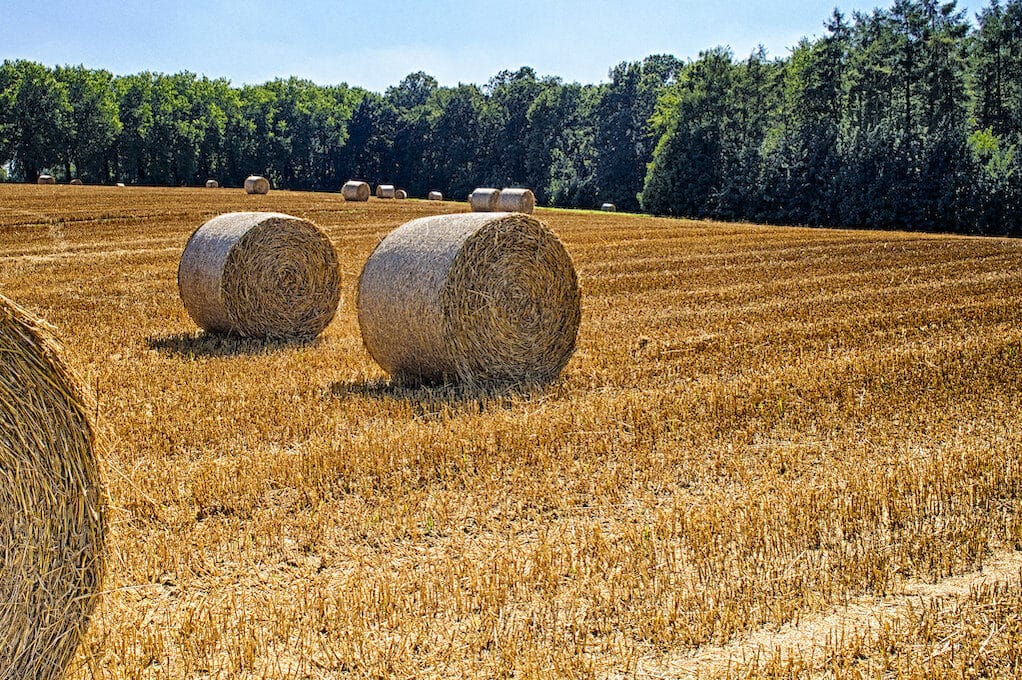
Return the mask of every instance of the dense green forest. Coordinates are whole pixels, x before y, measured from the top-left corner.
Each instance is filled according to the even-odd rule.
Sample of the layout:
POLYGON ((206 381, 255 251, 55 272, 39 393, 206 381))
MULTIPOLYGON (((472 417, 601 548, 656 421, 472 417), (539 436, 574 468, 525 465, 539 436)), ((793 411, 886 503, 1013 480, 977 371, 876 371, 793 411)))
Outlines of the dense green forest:
POLYGON ((394 183, 418 197, 435 188, 457 198, 482 185, 532 187, 541 204, 592 208, 607 200, 620 208, 657 214, 810 225, 897 228, 1022 235, 1022 0, 994 1, 975 16, 934 0, 897 0, 892 7, 846 17, 835 10, 818 38, 804 39, 784 58, 770 58, 761 50, 739 60, 726 48, 714 48, 687 62, 663 54, 613 67, 607 84, 583 85, 540 76, 530 68, 502 72, 482 86, 441 87, 428 73, 413 73, 381 95, 344 85, 326 87, 294 78, 240 87, 188 73, 116 76, 106 71, 7 60, 0 70, 0 174, 30 182, 41 172, 98 183, 197 185, 211 177, 238 186, 249 173, 265 174, 278 188, 335 190, 348 178, 394 183))

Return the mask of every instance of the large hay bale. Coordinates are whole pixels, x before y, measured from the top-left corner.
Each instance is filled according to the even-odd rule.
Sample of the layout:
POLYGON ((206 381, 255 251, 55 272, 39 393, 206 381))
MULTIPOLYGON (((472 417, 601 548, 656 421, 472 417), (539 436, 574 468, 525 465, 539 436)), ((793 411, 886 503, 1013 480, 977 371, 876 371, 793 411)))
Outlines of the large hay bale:
POLYGON ((493 212, 497 210, 500 194, 500 190, 492 188, 477 188, 469 195, 468 200, 470 207, 473 212, 493 212))
POLYGON ((180 296, 191 318, 203 329, 214 332, 226 332, 253 337, 311 337, 322 331, 334 317, 340 298, 340 277, 336 253, 328 237, 312 223, 282 213, 239 212, 219 215, 199 227, 191 236, 183 252, 178 269, 178 284, 180 296))
POLYGON ((246 178, 244 185, 246 193, 251 194, 267 194, 270 189, 269 181, 265 177, 253 175, 246 178))
POLYGON ((37 179, 37 183, 43 185, 51 185, 55 184, 55 179, 52 175, 46 174, 40 174, 37 179))
POLYGON ((79 178, 75 178, 70 181, 70 185, 77 186, 81 186, 83 185, 83 181, 79 178))
POLYGON ((379 244, 367 261, 359 278, 357 309, 364 344, 374 359, 397 380, 430 381, 457 379, 467 382, 546 382, 556 377, 573 353, 580 317, 580 293, 572 260, 559 240, 543 223, 527 215, 507 213, 460 213, 415 219, 394 230, 379 244))
POLYGON ((616 212, 616 205, 612 203, 603 203, 601 206, 601 210, 605 212, 616 212))
POLYGON ((531 190, 524 188, 505 188, 500 191, 497 210, 508 212, 514 212, 530 214, 533 213, 535 205, 535 196, 531 190))
POLYGON ((104 511, 100 475, 91 426, 81 389, 60 358, 60 350, 43 323, 0 295, 0 515, 0 679, 25 678, 55 680, 62 677, 75 652, 96 603, 103 573, 104 511))
POLYGON ((395 191, 394 198, 397 199, 402 200, 407 198, 407 193, 404 189, 399 189, 395 191))
POLYGON ((343 198, 347 201, 363 202, 368 201, 371 193, 370 187, 368 183, 361 181, 352 180, 345 183, 342 187, 341 191, 343 198))
POLYGON ((219 184, 217 180, 213 179, 208 179, 205 183, 205 188, 219 188, 219 184))
POLYGON ((438 191, 430 191, 428 194, 428 200, 435 201, 443 201, 443 194, 438 191))
POLYGON ((378 185, 376 194, 378 198, 394 199, 396 194, 396 189, 394 185, 378 185))

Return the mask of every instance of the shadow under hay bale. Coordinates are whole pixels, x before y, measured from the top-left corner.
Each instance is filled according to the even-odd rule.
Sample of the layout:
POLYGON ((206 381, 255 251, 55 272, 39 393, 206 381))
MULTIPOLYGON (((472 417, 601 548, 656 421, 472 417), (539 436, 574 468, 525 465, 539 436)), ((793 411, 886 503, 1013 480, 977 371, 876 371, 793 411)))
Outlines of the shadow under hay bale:
POLYGON ((0 295, 0 432, 3 436, 0 448, 0 673, 0 677, 56 680, 63 677, 94 609, 102 579, 105 526, 99 464, 83 394, 59 356, 60 349, 41 322, 0 295))
POLYGON ((580 318, 580 293, 572 260, 559 240, 540 220, 518 213, 462 213, 422 218, 406 223, 387 236, 372 253, 362 271, 358 286, 358 319, 365 346, 376 362, 399 382, 527 383, 546 383, 558 376, 574 350, 580 318))
POLYGON ((200 358, 218 358, 267 354, 290 349, 314 347, 320 342, 318 338, 248 338, 230 334, 211 332, 183 333, 162 336, 152 336, 146 339, 146 344, 150 349, 166 355, 189 359, 200 358))
POLYGON ((451 414, 480 413, 511 409, 521 404, 547 398, 542 386, 534 384, 523 385, 506 383, 481 386, 451 383, 430 384, 420 383, 407 383, 391 380, 366 380, 334 383, 330 389, 331 396, 342 401, 360 398, 403 403, 411 406, 419 417, 440 417, 446 411, 451 414))
POLYGON ((328 237, 312 223, 282 213, 239 212, 220 215, 200 226, 190 237, 181 256, 178 272, 178 286, 181 299, 191 318, 204 330, 267 338, 310 337, 317 335, 330 323, 336 313, 341 294, 337 255, 328 237))

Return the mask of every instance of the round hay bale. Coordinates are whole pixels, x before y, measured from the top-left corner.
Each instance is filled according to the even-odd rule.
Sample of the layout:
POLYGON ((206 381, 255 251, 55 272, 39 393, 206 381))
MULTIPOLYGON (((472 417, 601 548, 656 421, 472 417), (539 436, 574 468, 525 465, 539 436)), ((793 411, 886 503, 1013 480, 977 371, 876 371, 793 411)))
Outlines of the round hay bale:
POLYGON ((438 191, 430 191, 428 194, 428 200, 435 201, 443 201, 443 194, 438 191))
POLYGON ((182 254, 178 271, 179 293, 186 309, 196 324, 207 331, 232 333, 252 337, 311 337, 321 332, 334 317, 340 298, 340 277, 336 253, 328 237, 312 223, 286 214, 258 212, 239 212, 219 215, 199 227, 191 236, 182 254))
POLYGON ((125 184, 121 182, 119 182, 114 186, 118 187, 122 187, 121 188, 125 187, 125 184))
POLYGON ((380 198, 391 199, 395 198, 396 193, 396 189, 394 185, 378 185, 376 195, 380 198))
POLYGON ((399 381, 438 381, 456 379, 469 383, 502 382, 545 382, 557 377, 574 350, 580 318, 580 293, 572 260, 557 237, 537 219, 518 213, 460 213, 414 219, 390 233, 369 256, 359 279, 357 309, 364 345, 377 363, 399 381))
POLYGON ((269 181, 265 177, 253 175, 246 178, 244 186, 246 193, 251 194, 267 194, 270 189, 269 181))
POLYGON ((103 575, 104 506, 99 467, 88 411, 78 383, 60 358, 60 350, 44 323, 0 295, 0 514, 0 678, 61 679, 79 644, 97 600, 103 575))
POLYGON ((500 194, 500 190, 492 188, 476 188, 469 196, 468 201, 473 212, 493 212, 497 210, 500 194))
POLYGON ((74 186, 81 186, 83 185, 83 181, 81 179, 75 178, 70 181, 70 184, 74 186))
POLYGON ((407 193, 404 189, 399 189, 395 191, 394 198, 397 199, 402 200, 407 198, 407 193))
POLYGON ((345 183, 342 187, 341 191, 343 198, 347 201, 363 202, 369 199, 371 192, 370 185, 365 182, 352 180, 345 183))
POLYGON ((208 179, 205 183, 205 188, 219 188, 219 184, 217 180, 213 179, 208 179))
POLYGON ((535 196, 531 190, 524 188, 505 188, 500 191, 500 195, 498 201, 498 210, 506 212, 516 212, 529 214, 533 213, 535 205, 535 196))
POLYGON ((51 185, 55 184, 55 179, 52 175, 46 174, 40 174, 37 179, 37 183, 43 185, 51 185))
POLYGON ((616 205, 612 203, 603 203, 601 206, 601 210, 605 212, 616 212, 616 205))

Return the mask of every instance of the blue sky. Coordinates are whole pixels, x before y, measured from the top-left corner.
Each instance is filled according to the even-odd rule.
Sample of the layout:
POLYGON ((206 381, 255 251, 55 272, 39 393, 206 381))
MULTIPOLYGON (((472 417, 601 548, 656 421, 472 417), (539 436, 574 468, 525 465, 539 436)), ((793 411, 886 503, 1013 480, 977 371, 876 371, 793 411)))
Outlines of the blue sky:
MULTIPOLYGON (((15 2, 3 0, 0 10, 0 59, 25 58, 51 65, 79 64, 125 74, 148 70, 171 73, 184 70, 229 79, 236 85, 295 75, 326 85, 344 82, 380 92, 412 71, 425 70, 446 85, 461 82, 483 83, 503 69, 533 66, 539 73, 587 83, 606 81, 608 70, 617 63, 663 52, 690 59, 703 49, 726 44, 742 57, 762 43, 772 56, 785 55, 800 37, 818 35, 836 3, 849 16, 853 10, 868 10, 890 2, 815 0, 743 0, 732 2, 645 0, 599 0, 560 2, 533 0, 510 2, 435 0, 428 4, 397 0, 378 2, 331 2, 316 0, 251 0, 235 3, 186 0, 127 3, 122 1, 54 0, 15 2)), ((988 2, 974 0, 958 5, 972 15, 988 2)))

